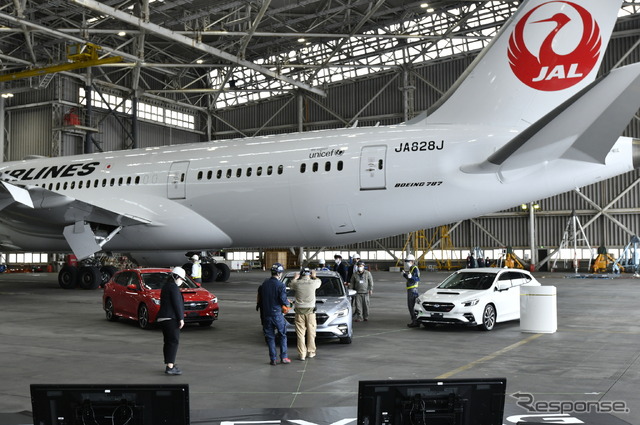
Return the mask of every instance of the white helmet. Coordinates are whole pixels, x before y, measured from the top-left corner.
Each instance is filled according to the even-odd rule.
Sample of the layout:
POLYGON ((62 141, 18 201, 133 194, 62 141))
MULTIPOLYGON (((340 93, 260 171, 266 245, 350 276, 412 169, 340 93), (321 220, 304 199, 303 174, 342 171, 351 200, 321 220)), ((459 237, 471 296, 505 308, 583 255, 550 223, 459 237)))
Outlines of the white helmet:
POLYGON ((405 261, 415 261, 415 256, 411 254, 410 254, 406 256, 405 261))
POLYGON ((192 261, 193 260, 195 261, 199 260, 199 256, 196 254, 195 254, 190 257, 192 261))
POLYGON ((185 280, 186 274, 185 270, 181 267, 174 267, 171 272, 176 275, 185 280))
POLYGON ((319 258, 319 264, 323 265, 325 264, 325 260, 321 258, 320 260, 319 258))

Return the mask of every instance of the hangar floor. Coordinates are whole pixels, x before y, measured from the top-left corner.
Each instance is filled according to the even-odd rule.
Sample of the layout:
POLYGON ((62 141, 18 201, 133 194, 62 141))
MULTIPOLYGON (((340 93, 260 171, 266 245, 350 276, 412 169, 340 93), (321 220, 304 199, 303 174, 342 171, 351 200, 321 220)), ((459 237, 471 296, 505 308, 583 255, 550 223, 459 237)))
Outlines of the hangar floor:
MULTIPOLYGON (((101 306, 101 291, 60 290, 55 274, 0 274, 0 361, 3 365, 0 380, 0 424, 30 424, 30 383, 125 383, 148 384, 174 382, 190 384, 192 423, 220 423, 210 418, 232 417, 236 413, 270 408, 273 416, 286 409, 337 408, 347 416, 354 418, 359 379, 476 378, 503 376, 508 380, 505 415, 532 415, 511 393, 532 394, 539 417, 548 422, 561 417, 542 401, 574 401, 574 410, 563 417, 580 417, 580 410, 590 401, 587 417, 597 409, 607 414, 604 423, 640 425, 640 308, 640 280, 628 276, 614 279, 592 278, 569 278, 562 274, 537 275, 543 284, 558 287, 558 332, 551 334, 522 334, 517 321, 499 325, 490 333, 468 328, 442 326, 431 329, 405 327, 409 319, 403 286, 397 273, 374 272, 375 289, 371 301, 371 321, 355 323, 353 344, 320 343, 316 359, 271 367, 255 307, 256 288, 267 276, 266 272, 233 273, 229 282, 204 285, 220 298, 220 318, 209 329, 190 325, 182 332, 178 363, 185 374, 174 378, 163 373, 161 330, 143 331, 134 322, 107 322, 101 306), (610 411, 611 401, 620 401, 627 411, 610 411)), ((442 280, 447 273, 424 272, 421 292, 442 280)), ((295 359, 295 344, 290 344, 290 357, 295 359)))

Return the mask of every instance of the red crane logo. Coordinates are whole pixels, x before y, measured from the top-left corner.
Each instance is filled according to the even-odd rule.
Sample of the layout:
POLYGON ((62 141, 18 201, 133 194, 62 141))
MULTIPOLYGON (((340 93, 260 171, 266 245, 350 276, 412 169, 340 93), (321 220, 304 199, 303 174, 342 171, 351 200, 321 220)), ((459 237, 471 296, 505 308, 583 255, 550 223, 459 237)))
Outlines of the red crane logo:
MULTIPOLYGON (((602 45, 599 26, 589 11, 574 3, 566 1, 549 1, 538 6, 530 11, 517 23, 509 41, 508 57, 512 71, 523 83, 535 89, 543 91, 556 91, 568 88, 580 82, 590 73, 597 63, 602 45), (554 49, 554 41, 563 28, 571 22, 571 18, 562 12, 568 7, 572 8, 581 19, 582 35, 576 47, 572 52, 565 54, 557 53, 554 49), (556 26, 544 39, 541 44, 538 55, 531 52, 525 42, 525 29, 530 25, 536 25, 545 22, 555 22, 556 26), (555 5, 559 11, 548 18, 529 22, 532 15, 539 9, 548 5, 555 5)), ((566 35, 562 33, 560 38, 564 39, 566 35)))

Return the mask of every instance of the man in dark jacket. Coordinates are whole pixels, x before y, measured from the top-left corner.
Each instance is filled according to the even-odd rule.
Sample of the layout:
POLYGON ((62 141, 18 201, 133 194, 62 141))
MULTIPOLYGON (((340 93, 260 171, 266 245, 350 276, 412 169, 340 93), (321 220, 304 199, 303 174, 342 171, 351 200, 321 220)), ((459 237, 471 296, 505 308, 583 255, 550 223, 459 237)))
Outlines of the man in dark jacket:
POLYGON ((175 363, 179 342, 180 330, 184 325, 184 301, 181 293, 179 289, 180 284, 184 281, 186 274, 185 270, 180 267, 174 267, 170 276, 161 291, 160 308, 157 317, 157 322, 161 324, 164 338, 163 353, 166 366, 165 373, 171 375, 179 375, 183 372, 175 365, 175 363))
POLYGON ((335 271, 341 276, 343 281, 345 285, 348 285, 347 275, 348 273, 347 265, 342 261, 342 256, 337 254, 335 255, 334 256, 335 264, 333 270, 334 271, 335 271))
POLYGON ((279 263, 275 263, 271 268, 271 277, 265 280, 260 287, 258 291, 260 309, 264 335, 269 349, 270 365, 277 365, 276 334, 279 333, 280 357, 281 363, 286 364, 291 363, 287 353, 287 347, 286 324, 283 313, 287 312, 289 303, 286 294, 286 288, 284 284, 280 279, 285 268, 279 263))

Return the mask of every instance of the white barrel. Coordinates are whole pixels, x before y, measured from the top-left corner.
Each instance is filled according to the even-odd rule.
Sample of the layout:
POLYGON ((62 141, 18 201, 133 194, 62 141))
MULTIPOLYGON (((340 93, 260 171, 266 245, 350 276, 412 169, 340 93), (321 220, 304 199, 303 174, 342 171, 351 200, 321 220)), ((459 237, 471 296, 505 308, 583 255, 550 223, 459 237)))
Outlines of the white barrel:
POLYGON ((534 333, 554 333, 557 329, 557 299, 555 286, 521 286, 520 301, 520 328, 521 332, 534 333))

